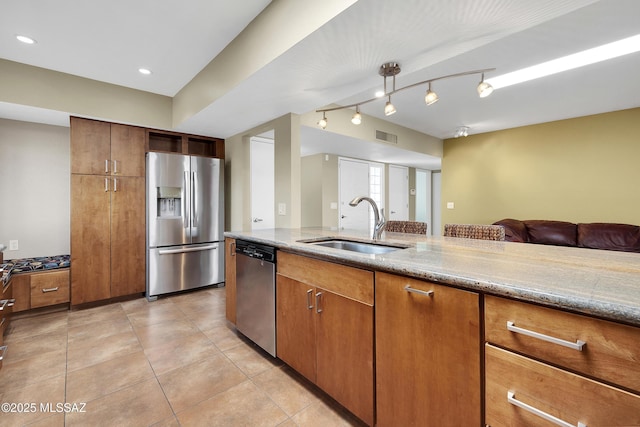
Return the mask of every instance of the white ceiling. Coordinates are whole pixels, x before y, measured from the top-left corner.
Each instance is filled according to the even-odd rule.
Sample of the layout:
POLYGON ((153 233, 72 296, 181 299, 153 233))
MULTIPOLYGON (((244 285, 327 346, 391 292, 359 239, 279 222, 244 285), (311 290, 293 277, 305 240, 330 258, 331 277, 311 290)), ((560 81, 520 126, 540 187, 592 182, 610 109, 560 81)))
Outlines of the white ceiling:
MULTIPOLYGON (((640 1, 632 0, 360 0, 177 127, 179 130, 225 138, 290 112, 303 114, 333 103, 346 105, 370 98, 383 82, 377 71, 382 62, 395 61, 403 67, 396 84, 402 86, 442 75, 480 68, 497 68, 486 78, 640 33, 640 1)), ((221 0, 184 0, 180 2, 153 0, 87 2, 83 0, 28 0, 5 2, 0 13, 0 58, 173 97, 271 2, 264 0, 233 2, 221 0), (15 34, 28 34, 39 42, 33 47, 15 42, 15 34), (139 67, 151 68, 154 73, 147 78, 136 73, 139 67)), ((478 76, 439 81, 433 87, 441 97, 438 103, 428 107, 423 104, 424 87, 401 92, 392 97, 398 112, 386 120, 440 138, 450 138, 457 126, 468 125, 472 134, 640 106, 640 52, 618 59, 495 91, 491 98, 479 99, 475 92, 478 76)), ((438 159, 397 151, 390 147, 362 150, 358 141, 329 139, 327 133, 311 128, 303 131, 303 152, 351 151, 401 161, 418 167, 437 168, 438 159)), ((0 102, 0 117, 66 125, 68 114, 0 102)), ((383 100, 362 106, 362 113, 382 118, 383 100)))

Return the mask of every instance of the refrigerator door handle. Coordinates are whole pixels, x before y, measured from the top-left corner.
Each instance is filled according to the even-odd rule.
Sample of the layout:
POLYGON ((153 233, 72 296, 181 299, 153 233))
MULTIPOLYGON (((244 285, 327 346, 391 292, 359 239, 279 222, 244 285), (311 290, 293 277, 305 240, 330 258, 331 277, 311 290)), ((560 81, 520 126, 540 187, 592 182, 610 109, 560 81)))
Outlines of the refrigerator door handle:
POLYGON ((192 213, 191 217, 192 227, 198 227, 198 222, 197 220, 198 216, 198 209, 197 209, 199 201, 197 197, 198 192, 197 183, 197 173, 192 171, 192 184, 191 191, 192 213))
POLYGON ((209 250, 218 249, 218 245, 208 245, 206 246, 202 246, 193 248, 193 247, 188 248, 174 249, 162 249, 158 251, 159 255, 174 254, 191 252, 204 251, 209 250))
POLYGON ((188 197, 190 186, 188 188, 187 184, 190 182, 189 177, 189 172, 185 171, 183 174, 183 188, 184 196, 182 197, 183 211, 183 228, 189 228, 190 210, 190 197, 188 197))

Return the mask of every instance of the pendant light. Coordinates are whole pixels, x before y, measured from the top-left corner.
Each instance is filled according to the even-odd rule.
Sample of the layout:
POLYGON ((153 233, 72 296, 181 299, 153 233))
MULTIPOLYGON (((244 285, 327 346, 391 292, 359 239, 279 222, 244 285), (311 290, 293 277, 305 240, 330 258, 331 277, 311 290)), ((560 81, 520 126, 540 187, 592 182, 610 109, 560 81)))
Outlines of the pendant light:
POLYGON ((484 73, 482 73, 481 80, 482 81, 478 84, 477 89, 478 95, 482 98, 484 98, 490 95, 493 91, 493 87, 488 83, 484 81, 484 73))
POLYGON ((362 117, 360 112, 359 111, 359 107, 360 106, 356 105, 356 112, 353 116, 351 120, 351 122, 355 125, 360 125, 362 121, 362 117))
POLYGON ((439 98, 437 94, 431 90, 431 82, 429 82, 428 85, 428 89, 425 96, 425 101, 426 105, 431 105, 435 103, 439 100, 439 98))

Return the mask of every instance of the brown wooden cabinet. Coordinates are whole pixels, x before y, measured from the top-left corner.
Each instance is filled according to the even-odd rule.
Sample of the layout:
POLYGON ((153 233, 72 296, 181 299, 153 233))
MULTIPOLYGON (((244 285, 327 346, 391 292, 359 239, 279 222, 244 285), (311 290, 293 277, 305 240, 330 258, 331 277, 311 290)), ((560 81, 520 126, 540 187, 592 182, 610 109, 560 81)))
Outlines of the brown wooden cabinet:
POLYGON ((377 426, 477 426, 481 424, 481 354, 480 299, 479 294, 414 279, 383 273, 376 272, 376 380, 377 426))
POLYGON ((8 328, 11 318, 12 311, 15 301, 13 293, 13 287, 11 281, 5 286, 2 286, 2 293, 0 293, 0 369, 2 369, 3 360, 8 348, 9 347, 4 345, 4 331, 8 328))
POLYGON ((30 308, 37 308, 65 303, 69 303, 69 269, 63 269, 30 274, 30 308))
POLYGON ((486 344, 486 425, 490 427, 508 427, 521 426, 544 427, 552 425, 592 426, 640 426, 640 396, 573 373, 491 345, 486 344), (554 418, 557 422, 551 422, 550 417, 554 418))
POLYGON ((126 295, 145 292, 145 161, 144 157, 145 129, 71 117, 71 155, 72 165, 71 188, 71 304, 76 305, 126 295))
POLYGON ((69 268, 61 268, 63 269, 45 270, 38 270, 31 272, 24 272, 12 275, 11 280, 15 302, 13 308, 13 312, 20 312, 34 308, 38 308, 68 303, 70 293, 69 268))
POLYGON ((498 297, 485 296, 486 377, 486 424, 494 427, 519 425, 548 426, 548 415, 571 425, 640 425, 640 347, 640 328, 498 297))
POLYGON ((374 425, 375 417, 374 401, 373 308, 373 272, 282 252, 278 252, 278 270, 276 287, 277 327, 277 356, 321 388, 354 414, 370 425, 374 425))
POLYGON ((226 317, 228 321, 234 324, 236 323, 236 257, 235 248, 236 240, 231 238, 225 238, 225 284, 226 306, 226 317))
POLYGON ((71 116, 71 145, 71 174, 123 176, 145 176, 145 129, 137 127, 86 119, 71 116))
POLYGON ((168 131, 154 130, 149 129, 147 132, 147 151, 152 151, 192 155, 217 158, 224 158, 224 140, 219 138, 198 136, 168 131))

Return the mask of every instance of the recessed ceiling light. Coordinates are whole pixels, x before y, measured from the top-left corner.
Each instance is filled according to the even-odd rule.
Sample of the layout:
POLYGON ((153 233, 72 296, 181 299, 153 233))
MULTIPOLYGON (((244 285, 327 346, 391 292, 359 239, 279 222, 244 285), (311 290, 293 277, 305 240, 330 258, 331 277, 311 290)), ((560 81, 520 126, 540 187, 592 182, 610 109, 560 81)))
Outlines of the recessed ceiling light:
POLYGON ((640 51, 640 34, 624 39, 603 45, 522 69, 492 78, 485 80, 496 89, 501 88, 528 81, 573 69, 640 51))
POLYGON ((139 68, 138 70, 141 74, 145 75, 149 75, 152 74, 151 70, 144 68, 139 68))
POLYGON ((27 36, 21 35, 16 35, 16 39, 23 43, 28 44, 34 44, 36 43, 35 39, 33 39, 27 36))

